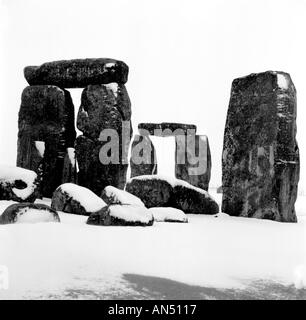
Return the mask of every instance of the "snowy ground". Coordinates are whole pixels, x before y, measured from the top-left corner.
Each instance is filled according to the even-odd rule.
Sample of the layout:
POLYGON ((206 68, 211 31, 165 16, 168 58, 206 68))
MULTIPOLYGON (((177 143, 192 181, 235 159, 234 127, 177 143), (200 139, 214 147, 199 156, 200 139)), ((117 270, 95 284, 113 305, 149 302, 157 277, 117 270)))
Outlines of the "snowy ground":
MULTIPOLYGON (((87 217, 60 213, 61 223, 16 224, 0 226, 0 265, 7 266, 9 273, 9 288, 0 290, 0 299, 50 299, 54 298, 67 299, 163 299, 218 299, 245 298, 306 299, 306 197, 300 197, 297 202, 298 224, 281 223, 262 220, 222 216, 218 218, 202 215, 188 215, 189 223, 156 223, 151 227, 110 227, 90 226, 85 224, 87 217)), ((221 195, 211 193, 220 203, 221 195)))

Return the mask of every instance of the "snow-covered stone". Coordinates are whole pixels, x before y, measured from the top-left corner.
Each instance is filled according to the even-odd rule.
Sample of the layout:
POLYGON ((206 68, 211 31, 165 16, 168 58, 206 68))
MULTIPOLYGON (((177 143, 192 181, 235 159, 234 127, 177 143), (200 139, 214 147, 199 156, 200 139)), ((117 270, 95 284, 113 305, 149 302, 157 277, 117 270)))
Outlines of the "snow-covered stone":
POLYGON ((183 222, 187 223, 188 219, 185 213, 181 210, 175 208, 167 207, 153 207, 148 209, 153 216, 155 222, 183 222))
POLYGON ((99 211, 91 214, 87 220, 87 224, 108 226, 112 225, 121 226, 149 226, 153 225, 154 219, 152 215, 147 208, 141 206, 129 205, 118 205, 114 204, 105 207, 99 211))
POLYGON ((112 186, 106 186, 102 192, 101 197, 107 204, 135 205, 144 207, 145 205, 144 204, 139 198, 132 194, 124 190, 122 190, 112 186))
POLYGON ((12 204, 6 208, 0 217, 0 224, 21 223, 29 223, 50 222, 61 222, 57 212, 48 206, 43 204, 35 203, 36 204, 30 203, 15 203, 17 204, 12 204))
POLYGON ((65 212, 70 213, 84 215, 89 215, 94 212, 101 210, 106 204, 103 200, 90 190, 72 183, 66 183, 59 186, 55 191, 52 198, 51 207, 56 210, 65 212))
POLYGON ((0 165, 0 200, 11 200, 19 202, 34 202, 37 196, 38 186, 37 175, 34 171, 25 169, 18 167, 0 165))
POLYGON ((162 175, 146 175, 144 176, 138 176, 131 179, 127 182, 125 190, 135 195, 141 199, 147 208, 156 207, 171 207, 179 209, 186 213, 203 214, 214 214, 219 212, 219 207, 215 200, 210 196, 208 192, 202 189, 195 187, 184 181, 170 177, 160 176, 162 175))

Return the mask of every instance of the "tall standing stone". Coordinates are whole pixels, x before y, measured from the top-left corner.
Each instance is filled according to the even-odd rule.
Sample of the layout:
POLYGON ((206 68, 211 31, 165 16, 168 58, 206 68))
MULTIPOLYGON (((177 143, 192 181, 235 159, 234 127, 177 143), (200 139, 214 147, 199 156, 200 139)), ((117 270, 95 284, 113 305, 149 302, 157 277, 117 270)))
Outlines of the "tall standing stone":
POLYGON ((115 83, 110 84, 92 85, 87 86, 83 91, 81 101, 81 105, 78 113, 77 122, 77 126, 84 134, 78 137, 75 145, 77 161, 79 166, 78 181, 79 184, 88 188, 100 195, 103 189, 108 185, 123 189, 126 181, 126 176, 128 165, 128 151, 132 132, 131 123, 131 103, 124 85, 115 83), (107 159, 109 155, 102 152, 106 146, 112 141, 112 151, 117 152, 115 161, 107 163, 107 159), (107 138, 103 135, 108 132, 116 136, 107 138))
POLYGON ((156 151, 154 146, 149 136, 144 136, 136 134, 132 143, 131 152, 130 164, 131 172, 131 178, 136 176, 145 175, 157 174, 156 151))
POLYGON ((224 143, 222 165, 223 194, 222 211, 231 215, 267 219, 286 222, 293 222, 297 221, 294 205, 296 200, 299 177, 299 151, 296 139, 296 91, 289 74, 282 72, 275 72, 269 71, 264 73, 254 74, 241 78, 235 79, 232 84, 231 94, 224 136, 224 143))
POLYGON ((62 182, 62 178, 65 154, 67 153, 67 148, 73 147, 76 134, 74 126, 74 108, 71 97, 68 91, 55 86, 41 85, 37 86, 29 86, 25 88, 22 94, 18 125, 19 129, 18 136, 17 166, 32 170, 38 173, 40 181, 40 187, 42 195, 46 197, 51 197, 53 192, 62 182))
POLYGON ((183 136, 180 135, 175 137, 175 142, 176 146, 175 153, 175 175, 177 179, 180 179, 185 181, 196 187, 201 188, 207 191, 209 187, 210 178, 211 174, 211 156, 208 138, 205 135, 183 136))

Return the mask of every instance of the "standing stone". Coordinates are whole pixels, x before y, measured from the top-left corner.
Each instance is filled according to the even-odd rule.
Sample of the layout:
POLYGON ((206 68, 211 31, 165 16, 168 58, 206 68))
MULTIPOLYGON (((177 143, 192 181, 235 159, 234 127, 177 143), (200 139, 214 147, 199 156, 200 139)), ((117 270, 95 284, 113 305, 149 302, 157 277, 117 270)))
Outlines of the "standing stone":
POLYGON ((131 105, 125 86, 114 83, 103 85, 90 85, 84 89, 80 108, 78 113, 77 124, 78 128, 83 132, 83 135, 78 137, 75 145, 77 161, 79 166, 78 181, 79 184, 90 189, 99 195, 106 186, 111 185, 123 190, 126 180, 126 176, 128 165, 128 151, 132 132, 131 123, 131 105), (110 147, 112 148, 107 153, 104 151, 110 147), (110 159, 112 154, 114 154, 114 158, 110 159))
POLYGON ((223 196, 222 211, 230 215, 259 218, 287 222, 297 222, 294 205, 296 200, 300 166, 298 145, 295 138, 296 134, 296 91, 289 74, 282 72, 275 72, 269 71, 264 73, 254 74, 233 80, 224 136, 224 143, 222 165, 223 171, 222 176, 223 196))
POLYGON ((128 67, 124 62, 107 58, 99 58, 97 59, 79 59, 55 61, 45 63, 40 66, 29 66, 24 69, 24 76, 30 85, 53 85, 65 88, 81 88, 91 84, 105 84, 114 82, 123 84, 127 82, 128 76, 128 67))
POLYGON ((71 97, 68 91, 59 88, 55 86, 29 86, 25 88, 22 94, 18 125, 19 127, 18 137, 17 166, 32 170, 38 173, 41 183, 40 187, 42 195, 46 197, 51 197, 53 192, 62 181, 64 159, 67 148, 73 147, 76 134, 74 126, 74 108, 71 97))
POLYGON ((176 146, 175 163, 175 175, 177 179, 180 179, 185 181, 196 187, 208 190, 211 173, 211 156, 209 144, 207 136, 203 135, 197 135, 193 136, 176 136, 175 139, 176 146))
POLYGON ((72 183, 77 184, 78 179, 77 178, 77 165, 75 155, 75 149, 73 148, 67 148, 67 150, 64 159, 63 171, 62 178, 62 183, 72 183))
POLYGON ((149 136, 142 136, 136 134, 132 143, 131 152, 130 164, 131 172, 131 178, 135 176, 146 175, 157 174, 156 151, 154 146, 149 136))
POLYGON ((138 126, 138 130, 141 135, 151 135, 163 137, 173 136, 180 135, 194 135, 196 132, 197 128, 196 126, 192 124, 172 123, 166 122, 162 122, 164 123, 139 123, 138 126))

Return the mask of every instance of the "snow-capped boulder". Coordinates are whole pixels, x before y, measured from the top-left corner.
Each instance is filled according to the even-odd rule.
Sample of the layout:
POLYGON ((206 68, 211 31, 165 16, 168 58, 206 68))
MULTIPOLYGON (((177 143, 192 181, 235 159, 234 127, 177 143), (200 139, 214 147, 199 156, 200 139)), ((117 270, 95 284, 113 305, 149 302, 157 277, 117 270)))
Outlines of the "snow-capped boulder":
POLYGON ((140 206, 144 207, 145 205, 144 204, 139 198, 132 194, 124 190, 119 189, 112 186, 106 186, 102 192, 101 197, 107 204, 112 204, 131 205, 140 206))
POLYGON ((18 202, 10 200, 1 200, 0 203, 0 215, 4 212, 6 208, 13 204, 19 203, 18 202))
POLYGON ((0 224, 21 223, 29 223, 50 222, 61 222, 57 212, 48 206, 43 204, 29 203, 17 203, 11 205, 6 208, 0 217, 0 224))
POLYGON ((185 181, 169 177, 163 177, 159 175, 147 175, 145 176, 140 176, 132 178, 127 182, 125 190, 135 195, 141 199, 147 208, 156 207, 171 207, 179 209, 186 213, 203 214, 215 214, 219 212, 219 207, 215 200, 211 197, 207 191, 193 186, 186 182, 185 181))
POLYGON ((10 200, 20 202, 34 202, 38 195, 38 184, 37 175, 34 171, 25 169, 18 167, 5 166, 1 165, 0 168, 0 200, 10 200))
POLYGON ((52 208, 58 211, 82 215, 89 215, 94 212, 101 210, 106 204, 103 200, 90 190, 72 183, 66 183, 61 185, 57 188, 53 194, 51 205, 52 208))
POLYGON ((118 205, 110 205, 103 208, 99 211, 91 214, 87 220, 87 224, 95 225, 112 226, 149 226, 153 225, 154 219, 152 215, 147 208, 141 206, 129 205, 118 205))
POLYGON ((187 223, 188 219, 185 213, 181 210, 175 208, 167 207, 154 207, 148 209, 150 213, 152 213, 155 222, 180 222, 187 223))

